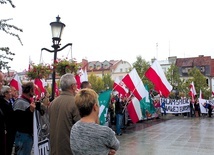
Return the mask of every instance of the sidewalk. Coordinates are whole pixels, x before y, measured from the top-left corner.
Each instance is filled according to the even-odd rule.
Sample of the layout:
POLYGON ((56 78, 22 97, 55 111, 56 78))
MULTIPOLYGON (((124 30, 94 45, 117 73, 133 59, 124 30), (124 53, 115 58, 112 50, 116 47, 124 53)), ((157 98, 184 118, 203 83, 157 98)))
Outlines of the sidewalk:
POLYGON ((130 125, 124 132, 122 136, 117 136, 120 142, 120 149, 117 151, 117 155, 209 155, 214 153, 214 118, 201 117, 199 118, 185 118, 182 116, 178 116, 168 115, 158 119, 149 120, 134 124, 130 125))

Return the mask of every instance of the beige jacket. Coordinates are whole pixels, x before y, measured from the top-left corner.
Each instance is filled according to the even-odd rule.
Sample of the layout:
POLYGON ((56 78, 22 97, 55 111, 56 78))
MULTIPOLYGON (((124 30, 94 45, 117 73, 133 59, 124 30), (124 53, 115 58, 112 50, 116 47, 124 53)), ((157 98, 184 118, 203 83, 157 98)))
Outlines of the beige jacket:
POLYGON ((59 97, 58 97, 51 103, 49 113, 50 111, 50 137, 51 155, 72 155, 72 153, 70 147, 70 134, 71 128, 75 122, 77 122, 80 118, 80 116, 77 108, 74 102, 74 96, 69 92, 65 91, 61 93, 59 97))

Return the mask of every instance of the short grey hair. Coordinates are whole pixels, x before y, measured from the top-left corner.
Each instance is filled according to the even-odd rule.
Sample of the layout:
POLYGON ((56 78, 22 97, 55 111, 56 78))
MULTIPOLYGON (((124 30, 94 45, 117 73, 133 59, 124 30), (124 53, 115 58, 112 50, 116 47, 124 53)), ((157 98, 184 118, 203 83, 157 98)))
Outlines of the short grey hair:
POLYGON ((67 90, 71 88, 69 87, 73 84, 76 84, 77 83, 75 78, 73 74, 69 73, 65 74, 60 78, 60 89, 61 87, 62 91, 66 91, 67 90))
POLYGON ((8 86, 2 86, 1 93, 3 95, 8 92, 11 88, 8 86))

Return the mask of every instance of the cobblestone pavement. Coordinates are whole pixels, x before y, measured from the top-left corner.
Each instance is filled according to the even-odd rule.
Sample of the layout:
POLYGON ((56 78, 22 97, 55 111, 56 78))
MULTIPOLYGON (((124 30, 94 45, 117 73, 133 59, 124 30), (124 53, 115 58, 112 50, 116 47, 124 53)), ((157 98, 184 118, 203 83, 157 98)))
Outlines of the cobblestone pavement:
POLYGON ((132 124, 124 131, 122 136, 117 136, 121 144, 119 150, 117 151, 117 155, 210 155, 214 154, 214 118, 201 117, 199 118, 185 118, 182 116, 165 116, 159 119, 147 120, 136 124, 132 124))

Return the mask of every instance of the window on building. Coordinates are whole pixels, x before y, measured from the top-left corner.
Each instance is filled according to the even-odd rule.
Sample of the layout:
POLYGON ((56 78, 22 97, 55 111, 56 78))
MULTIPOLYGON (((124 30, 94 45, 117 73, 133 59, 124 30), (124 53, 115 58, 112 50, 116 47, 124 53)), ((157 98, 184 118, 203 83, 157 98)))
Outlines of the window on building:
POLYGON ((120 72, 124 71, 122 70, 124 69, 120 68, 120 72))

